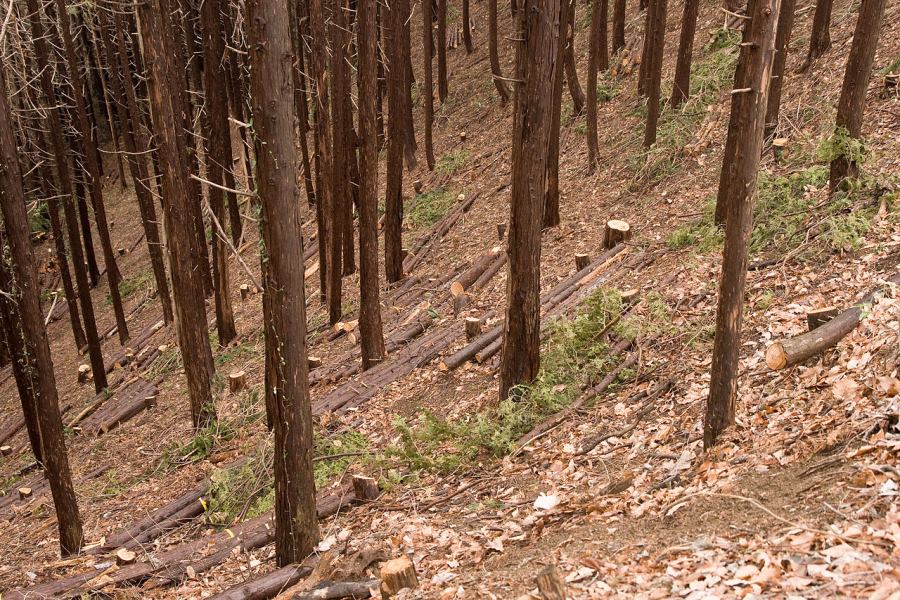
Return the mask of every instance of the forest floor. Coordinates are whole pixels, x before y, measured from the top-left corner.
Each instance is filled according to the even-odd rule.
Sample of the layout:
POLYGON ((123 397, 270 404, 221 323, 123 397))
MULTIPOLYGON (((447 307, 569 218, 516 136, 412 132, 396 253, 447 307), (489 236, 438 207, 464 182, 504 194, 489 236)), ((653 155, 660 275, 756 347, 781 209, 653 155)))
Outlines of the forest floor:
MULTIPOLYGON (((644 109, 635 94, 636 72, 600 77, 600 168, 587 174, 584 116, 573 115, 570 95, 564 91, 560 153, 561 225, 544 233, 541 276, 544 291, 573 274, 575 253, 597 256, 606 219, 626 219, 636 232, 628 247, 602 273, 603 285, 548 326, 539 378, 517 402, 497 403, 496 359, 444 372, 435 359, 369 394, 359 376, 312 386, 313 405, 338 388, 364 399, 317 417, 316 480, 321 490, 339 490, 351 473, 378 478, 383 496, 321 520, 320 565, 364 549, 412 557, 421 585, 411 596, 433 598, 516 598, 535 593, 535 575, 554 564, 574 597, 861 597, 900 598, 900 429, 900 296, 895 288, 879 296, 861 325, 833 350, 787 371, 769 371, 763 357, 769 342, 806 331, 806 311, 827 306, 846 307, 897 271, 900 252, 900 99, 884 90, 883 75, 900 63, 899 3, 889 3, 866 104, 864 177, 858 188, 829 201, 825 157, 856 13, 856 2, 835 1, 831 49, 804 74, 795 73, 805 54, 814 2, 799 1, 779 127, 785 144, 763 156, 751 259, 768 265, 749 272, 736 424, 709 453, 702 448, 702 422, 708 383, 722 241, 711 220, 727 123, 736 47, 716 2, 704 0, 696 38, 692 98, 681 110, 664 109, 656 148, 641 150, 644 109), (612 372, 614 385, 523 446, 515 441, 612 372), (618 372, 610 350, 620 338, 634 338, 637 361, 618 372), (626 306, 620 295, 637 289, 639 302, 626 306)), ((260 294, 242 301, 237 287, 253 280, 232 257, 230 275, 239 341, 216 350, 218 426, 198 433, 191 432, 185 381, 172 327, 161 328, 147 342, 150 349, 166 346, 140 375, 160 383, 155 406, 102 436, 69 427, 68 445, 88 544, 97 544, 211 477, 204 514, 139 547, 138 561, 150 563, 164 550, 229 527, 271 509, 271 439, 265 428, 260 294), (229 372, 247 373, 247 389, 233 394, 225 384, 229 372)), ((496 224, 507 221, 510 177, 511 106, 499 103, 486 58, 486 5, 473 2, 476 50, 450 49, 450 98, 436 110, 434 173, 420 165, 405 175, 407 243, 419 237, 463 196, 477 195, 472 207, 413 272, 427 291, 411 306, 385 308, 386 327, 395 328, 425 312, 448 331, 466 316, 490 316, 486 329, 502 321, 506 284, 505 266, 454 316, 445 288, 433 282, 500 245, 496 224)), ((60 560, 50 495, 0 507, 0 589, 27 588, 88 570, 114 577, 115 560, 101 554, 60 560)), ((204 598, 275 569, 273 545, 231 552, 223 562, 201 572, 191 568, 168 587, 96 585, 90 594, 127 598, 204 598)), ((132 338, 161 319, 144 243, 120 258, 132 338)), ((95 398, 90 384, 77 384, 78 357, 65 316, 48 327, 61 403, 73 405, 64 422, 95 398)), ((313 256, 306 264, 310 353, 331 366, 354 348, 347 334, 330 341, 313 256)), ((109 159, 106 197, 114 246, 131 248, 141 232, 132 189, 122 190, 109 159)), ((12 495, 36 475, 20 473, 32 460, 23 431, 7 442, 17 451, 0 459, 0 489, 12 495)), ((672 78, 682 4, 669 6, 663 98, 672 78)), ((245 205, 247 238, 240 250, 256 281, 259 270, 251 208, 245 205)), ((0 373, 0 412, 18 415, 18 397, 8 368, 0 373)), ((576 31, 582 85, 586 60, 588 9, 578 3, 576 31)), ((101 331, 114 325, 104 279, 93 294, 101 331)), ((50 244, 38 246, 46 289, 56 289, 50 244)), ((358 277, 345 277, 345 320, 355 319, 358 277)), ((643 26, 635 5, 629 6, 628 39, 638 37, 643 26)), ((501 60, 504 76, 513 73, 513 51, 506 41, 501 60)), ((113 335, 103 343, 107 358, 121 350, 113 335)), ((501 37, 512 31, 508 12, 501 9, 501 37)), ((461 332, 441 358, 465 345, 461 332)), ((314 238, 313 213, 308 211, 305 232, 314 238)), ((111 379, 134 375, 127 368, 114 370, 111 379)), ((323 566, 312 578, 331 577, 323 566)))

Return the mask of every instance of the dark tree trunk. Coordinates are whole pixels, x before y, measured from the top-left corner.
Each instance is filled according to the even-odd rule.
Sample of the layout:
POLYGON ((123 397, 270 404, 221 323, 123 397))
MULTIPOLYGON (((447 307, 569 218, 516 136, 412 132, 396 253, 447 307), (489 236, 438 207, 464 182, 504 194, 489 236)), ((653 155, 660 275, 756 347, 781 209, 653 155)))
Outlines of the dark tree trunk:
POLYGON ((360 301, 359 324, 361 339, 362 370, 366 370, 380 363, 386 356, 379 297, 379 281, 377 215, 377 190, 378 162, 376 108, 377 65, 375 41, 376 35, 376 0, 358 0, 358 62, 360 157, 359 230, 360 282, 360 301))
POLYGON ((503 78, 499 60, 498 37, 498 11, 497 0, 488 0, 488 21, 489 55, 492 77, 502 103, 506 103, 509 99, 509 91, 504 78, 503 78))
MULTIPOLYGON (((141 113, 137 103, 137 99, 125 41, 125 21, 119 13, 114 13, 114 25, 116 37, 116 48, 108 47, 108 54, 117 56, 121 83, 119 87, 124 89, 124 94, 116 94, 125 97, 128 115, 128 123, 123 123, 122 129, 126 148, 129 154, 128 160, 137 198, 149 254, 165 323, 171 323, 174 318, 170 293, 167 279, 155 205, 149 183, 150 176, 145 155, 150 149, 149 143, 143 130, 141 113)), ((104 41, 108 36, 104 33, 104 41)))
MULTIPOLYGON (((200 29, 202 33, 204 62, 204 93, 206 108, 206 175, 213 185, 207 186, 207 194, 212 214, 222 227, 224 234, 225 212, 224 192, 219 186, 234 188, 233 176, 229 185, 225 175, 233 164, 228 119, 227 90, 222 66, 225 54, 224 33, 221 22, 220 0, 202 0, 200 29)), ((230 296, 226 241, 213 226, 212 241, 212 271, 214 282, 215 310, 219 346, 225 346, 237 336, 230 296)), ((230 202, 236 206, 236 200, 233 192, 229 192, 230 202)))
POLYGON ((574 50, 575 36, 575 10, 576 4, 575 0, 568 0, 568 6, 566 12, 568 26, 564 29, 566 38, 566 42, 564 54, 565 75, 573 105, 572 115, 580 115, 584 109, 585 97, 578 80, 576 66, 574 50))
POLYGON ((386 54, 386 49, 384 48, 383 27, 383 13, 382 4, 378 2, 376 11, 377 57, 377 67, 378 71, 377 78, 376 116, 378 139, 378 149, 385 147, 386 139, 383 110, 384 98, 386 94, 386 84, 384 58, 386 54))
POLYGON ((448 94, 447 52, 447 0, 438 0, 437 23, 437 43, 438 69, 438 92, 440 101, 442 104, 446 102, 448 94))
POLYGON ((651 62, 648 74, 648 108, 644 140, 643 144, 644 148, 649 148, 656 142, 658 120, 660 112, 660 97, 662 64, 665 40, 667 4, 666 0, 651 0, 651 4, 647 14, 652 14, 652 35, 648 43, 652 43, 652 48, 649 57, 651 62))
POLYGON ((511 214, 508 243, 509 275, 507 286, 507 303, 500 371, 499 398, 505 400, 514 386, 530 382, 537 375, 539 363, 540 327, 540 287, 541 211, 545 187, 553 108, 554 68, 558 60, 560 0, 525 0, 520 19, 521 25, 518 36, 521 40, 517 54, 517 78, 523 82, 516 89, 512 146, 512 181, 511 214))
POLYGON ((422 15, 423 73, 423 88, 422 93, 424 100, 424 141, 426 160, 429 171, 434 169, 435 161, 433 149, 432 132, 434 107, 433 70, 432 50, 434 45, 432 34, 433 29, 432 8, 432 0, 421 0, 422 15))
POLYGON ((599 43, 597 63, 597 69, 604 72, 609 69, 609 34, 608 30, 609 12, 609 0, 600 0, 599 13, 599 25, 596 35, 599 39, 599 43))
POLYGON ((586 120, 587 130, 588 164, 589 173, 594 173, 598 155, 597 91, 598 77, 598 61, 605 57, 607 63, 603 70, 608 69, 608 56, 605 51, 606 47, 606 13, 607 0, 593 0, 591 8, 591 19, 589 39, 589 53, 588 62, 586 120))
POLYGON ((560 222, 559 193, 559 152, 564 70, 563 64, 567 39, 566 32, 568 24, 567 16, 571 6, 568 0, 561 0, 559 12, 559 30, 557 38, 557 54, 558 60, 554 63, 552 94, 552 115, 550 127, 550 138, 546 165, 547 169, 546 186, 542 218, 542 228, 556 227, 560 222))
POLYGON ((765 139, 773 137, 778 127, 782 89, 784 84, 785 68, 794 19, 795 0, 782 0, 775 38, 775 55, 773 60, 772 81, 767 105, 765 139))
POLYGON ((99 163, 91 135, 92 130, 81 91, 83 87, 71 31, 69 17, 64 0, 56 0, 57 14, 60 26, 60 30, 68 65, 68 74, 73 87, 77 128, 80 134, 90 188, 93 211, 103 253, 112 304, 116 320, 118 336, 121 343, 125 344, 129 338, 128 329, 119 289, 121 279, 111 242, 102 191, 102 183, 99 163))
MULTIPOLYGON (((866 92, 871 74, 881 28, 881 23, 885 8, 886 0, 862 0, 846 68, 837 110, 836 123, 836 130, 843 131, 851 138, 860 138, 865 105, 866 92)), ((839 156, 832 160, 830 167, 830 187, 833 192, 845 178, 856 178, 858 174, 858 165, 847 156, 839 156)))
POLYGON ((471 53, 474 51, 474 47, 471 32, 470 1, 468 0, 462 0, 463 38, 467 53, 471 53))
POLYGON ((331 234, 328 238, 328 285, 327 292, 329 321, 332 325, 340 320, 343 312, 342 301, 342 261, 343 235, 353 235, 346 228, 345 212, 349 209, 350 198, 349 191, 349 154, 346 142, 347 119, 352 117, 346 114, 345 95, 349 94, 349 77, 346 71, 345 53, 346 49, 344 32, 346 28, 342 0, 332 0, 330 33, 331 47, 331 131, 333 138, 333 148, 332 167, 330 174, 332 189, 332 203, 323 207, 326 212, 326 223, 330 223, 331 234))
POLYGON ((39 291, 29 234, 28 222, 15 141, 6 94, 6 84, 0 74, 0 182, 0 205, 7 232, 13 266, 13 277, 19 290, 18 299, 24 342, 24 369, 35 374, 32 379, 37 387, 33 390, 41 443, 41 452, 45 473, 49 481, 57 516, 61 553, 65 556, 79 552, 84 540, 77 501, 70 474, 59 409, 55 378, 39 298, 39 291))
POLYGON ((319 539, 313 470, 313 429, 308 385, 304 285, 304 268, 301 231, 301 218, 296 186, 296 158, 293 139, 292 69, 287 7, 277 0, 248 0, 249 39, 254 126, 259 146, 257 150, 262 219, 261 228, 266 250, 264 320, 266 337, 273 340, 268 346, 273 352, 272 360, 267 359, 267 380, 271 388, 275 440, 275 541, 277 565, 282 566, 301 562, 312 550, 319 539))
POLYGON ((684 4, 675 74, 670 104, 673 109, 679 106, 690 96, 690 76, 693 46, 699 9, 699 0, 685 0, 684 4))
POLYGON ((403 277, 402 266, 402 220, 403 212, 402 189, 402 167, 405 142, 405 117, 403 84, 405 76, 401 31, 404 26, 404 14, 400 9, 402 2, 395 2, 387 10, 388 16, 384 31, 384 38, 388 54, 387 74, 390 79, 387 86, 388 96, 388 142, 384 226, 385 268, 386 278, 389 283, 397 282, 403 277))
POLYGON ((85 265, 85 256, 82 248, 71 175, 69 170, 68 153, 63 135, 64 128, 63 121, 52 79, 52 71, 49 66, 49 53, 38 0, 27 0, 27 6, 43 98, 42 104, 47 108, 46 126, 50 133, 51 143, 62 200, 69 245, 85 333, 95 389, 98 393, 107 387, 106 373, 90 293, 90 284, 85 265))
POLYGON ((808 50, 807 57, 799 71, 805 71, 814 61, 828 50, 831 46, 830 29, 830 24, 833 5, 833 0, 817 0, 813 21, 810 39, 810 45, 808 50))
MULTIPOLYGON (((83 178, 79 174, 85 171, 79 167, 80 161, 76 158, 72 158, 75 190, 75 197, 80 225, 81 238, 85 249, 87 266, 90 277, 91 286, 94 287, 99 283, 100 273, 96 259, 96 253, 94 247, 89 215, 83 178)), ((69 147, 76 147, 80 145, 77 141, 73 140, 69 147)))
POLYGON ((184 146, 182 111, 179 95, 175 90, 184 82, 176 67, 177 57, 171 31, 170 15, 163 0, 151 0, 138 5, 141 35, 150 71, 149 95, 159 156, 165 202, 164 211, 175 302, 178 342, 184 364, 191 406, 192 423, 197 430, 215 421, 216 416, 211 389, 213 367, 204 302, 204 288, 196 258, 199 254, 190 247, 195 243, 191 194, 188 189, 187 151, 184 146))
POLYGON ((305 2, 288 2, 290 17, 292 46, 295 57, 293 72, 293 86, 294 108, 297 120, 301 152, 301 161, 307 202, 311 207, 315 202, 315 194, 313 184, 313 174, 311 168, 307 134, 310 130, 306 87, 303 42, 304 34, 301 30, 300 20, 302 19, 304 26, 308 28, 308 16, 305 2))
POLYGON ((647 9, 645 13, 643 37, 643 43, 641 49, 641 58, 639 66, 637 86, 637 95, 644 98, 647 94, 652 45, 651 41, 652 37, 652 5, 645 7, 645 4, 651 0, 641 0, 641 10, 647 9))
POLYGON ((613 21, 612 30, 613 28, 612 39, 612 51, 614 54, 624 48, 626 44, 625 39, 625 24, 626 0, 614 0, 613 21))
MULTIPOLYGON (((123 121, 118 111, 118 105, 110 102, 110 94, 107 83, 107 79, 112 77, 113 70, 112 63, 108 56, 106 66, 103 65, 100 54, 100 46, 97 41, 94 24, 85 24, 84 31, 91 30, 91 44, 93 51, 93 56, 98 67, 95 79, 98 79, 106 112, 109 131, 114 147, 114 153, 121 190, 127 189, 127 183, 119 138, 120 129, 123 121)), ((122 98, 116 94, 115 98, 122 98)))
POLYGON ((401 53, 399 65, 405 65, 400 74, 402 78, 402 105, 404 130, 406 139, 403 148, 407 169, 411 171, 416 167, 417 162, 415 154, 417 147, 415 137, 412 107, 412 85, 414 81, 411 57, 411 38, 409 21, 411 17, 410 0, 399 0, 395 4, 399 7, 401 22, 399 29, 399 49, 401 53))
POLYGON ((766 107, 774 49, 775 28, 781 0, 750 0, 747 12, 751 19, 745 27, 732 96, 731 112, 737 117, 730 121, 728 136, 737 139, 739 151, 734 155, 734 166, 723 164, 722 176, 730 175, 736 181, 728 188, 729 198, 723 198, 721 188, 717 203, 727 207, 722 274, 720 279, 716 328, 712 358, 710 388, 704 425, 704 446, 708 448, 713 445, 723 430, 734 422, 738 379, 742 316, 746 278, 748 246, 752 229, 753 203, 756 196, 758 167, 763 143, 766 107))

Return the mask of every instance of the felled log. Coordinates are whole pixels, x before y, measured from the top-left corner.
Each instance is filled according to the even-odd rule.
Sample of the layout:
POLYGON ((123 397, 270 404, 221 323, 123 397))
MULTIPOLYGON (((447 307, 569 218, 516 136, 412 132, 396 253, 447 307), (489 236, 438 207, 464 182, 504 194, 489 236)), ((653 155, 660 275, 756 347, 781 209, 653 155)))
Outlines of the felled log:
POLYGON ((465 197, 446 213, 439 221, 435 223, 429 231, 415 242, 403 262, 403 271, 407 273, 411 271, 420 264, 437 243, 453 228, 462 216, 470 210, 478 194, 473 194, 465 197))
POLYGON ((492 343, 502 335, 503 329, 502 324, 493 328, 456 352, 452 355, 443 359, 438 366, 441 371, 447 371, 455 369, 474 357, 481 350, 492 343))
POLYGON ((630 226, 627 222, 620 220, 610 220, 606 222, 602 247, 606 249, 610 249, 621 243, 628 241, 631 237, 631 230, 630 226))
MULTIPOLYGON (((766 363, 770 369, 777 370, 799 364, 812 357, 817 355, 834 346, 854 329, 860 323, 863 313, 867 306, 872 304, 877 293, 881 291, 882 285, 867 294, 851 307, 815 329, 804 334, 776 342, 769 346, 766 352, 766 363)), ((900 272, 893 275, 887 282, 891 284, 900 285, 900 272)))
POLYGON ((807 313, 806 318, 809 331, 811 331, 823 325, 838 315, 840 312, 836 307, 831 306, 823 308, 812 310, 807 313))
POLYGON ((289 565, 271 572, 259 578, 237 585, 209 598, 209 600, 267 600, 274 597, 284 590, 294 585, 311 574, 313 568, 303 565, 289 565))
POLYGON ((418 581, 414 565, 408 556, 404 555, 383 563, 380 570, 381 583, 380 588, 383 600, 390 598, 398 593, 401 589, 414 589, 418 587, 418 581))
POLYGON ((328 600, 344 598, 351 598, 358 599, 369 598, 371 589, 377 587, 379 583, 379 579, 369 579, 360 581, 348 581, 338 582, 326 581, 318 584, 310 590, 298 593, 293 596, 293 600, 328 600))
POLYGON ((507 262, 508 256, 506 252, 499 252, 496 258, 474 282, 471 287, 472 290, 480 290, 488 283, 507 262))
POLYGON ((450 286, 450 292, 453 297, 459 296, 472 286, 491 264, 495 262, 500 252, 500 248, 494 248, 492 251, 476 259, 469 268, 462 273, 457 278, 450 286))
POLYGON ((156 395, 142 395, 129 399, 129 402, 122 403, 113 410, 108 413, 98 427, 98 434, 104 434, 109 432, 120 424, 132 418, 139 413, 148 408, 156 405, 156 395))

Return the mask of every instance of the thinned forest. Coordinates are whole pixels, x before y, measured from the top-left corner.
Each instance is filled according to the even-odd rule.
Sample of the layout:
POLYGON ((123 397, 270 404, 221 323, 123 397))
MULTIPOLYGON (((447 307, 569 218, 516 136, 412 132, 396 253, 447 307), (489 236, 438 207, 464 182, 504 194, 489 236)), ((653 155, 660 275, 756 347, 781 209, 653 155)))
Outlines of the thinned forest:
POLYGON ((887 0, 291 0, 8 0, 0 14, 0 598, 214 598, 220 600, 347 598, 900 598, 900 34, 900 2, 887 0))

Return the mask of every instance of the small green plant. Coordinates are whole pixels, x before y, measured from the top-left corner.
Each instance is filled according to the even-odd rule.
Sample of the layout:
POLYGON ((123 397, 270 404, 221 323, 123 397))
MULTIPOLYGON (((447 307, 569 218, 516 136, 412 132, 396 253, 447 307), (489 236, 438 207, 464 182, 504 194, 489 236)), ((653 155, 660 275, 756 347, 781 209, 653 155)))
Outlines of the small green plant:
POLYGON ((405 213, 405 221, 413 228, 422 228, 430 226, 439 220, 455 202, 456 195, 453 190, 440 187, 423 194, 416 194, 405 213))
MULTIPOLYGON (((121 279, 118 287, 120 296, 124 300, 128 298, 139 291, 148 290, 152 289, 155 284, 155 280, 153 272, 151 268, 145 268, 133 277, 121 279)), ((107 305, 111 305, 112 301, 111 296, 107 293, 106 300, 107 305)))
POLYGON ((469 159, 469 154, 468 150, 463 149, 455 151, 449 152, 442 155, 435 161, 435 172, 446 175, 452 175, 458 171, 469 159))
POLYGON ((183 364, 180 352, 177 346, 172 345, 163 350, 150 364, 148 370, 148 376, 152 378, 157 378, 166 374, 174 372, 183 368, 183 364))
POLYGON ((50 226, 49 219, 49 213, 45 200, 36 200, 33 202, 28 202, 27 214, 29 222, 29 230, 31 234, 34 234, 48 231, 50 226))
POLYGON ((843 127, 837 127, 835 131, 822 142, 817 151, 818 160, 829 163, 838 158, 843 158, 852 163, 860 164, 864 162, 867 156, 867 151, 865 145, 861 139, 850 136, 849 131, 843 127))
POLYGON ((599 103, 604 103, 609 102, 619 95, 620 89, 617 81, 604 75, 597 84, 597 98, 599 103))
POLYGON ((233 439, 237 432, 233 423, 226 419, 220 419, 195 432, 192 438, 187 442, 183 444, 174 443, 167 448, 160 459, 158 467, 164 471, 180 466, 197 462, 208 458, 218 446, 233 439))
POLYGON ((720 249, 724 240, 724 234, 721 228, 716 226, 713 222, 715 207, 715 198, 711 198, 704 203, 703 216, 699 221, 683 225, 675 229, 667 240, 667 246, 674 250, 689 248, 696 252, 703 254, 720 249))
POLYGON ((258 349, 252 344, 246 341, 232 346, 228 346, 222 350, 219 354, 215 356, 214 362, 217 367, 222 366, 237 358, 249 358, 258 355, 258 349))
POLYGON ((882 76, 889 74, 895 74, 900 73, 900 56, 898 56, 885 66, 878 71, 878 74, 882 76))

